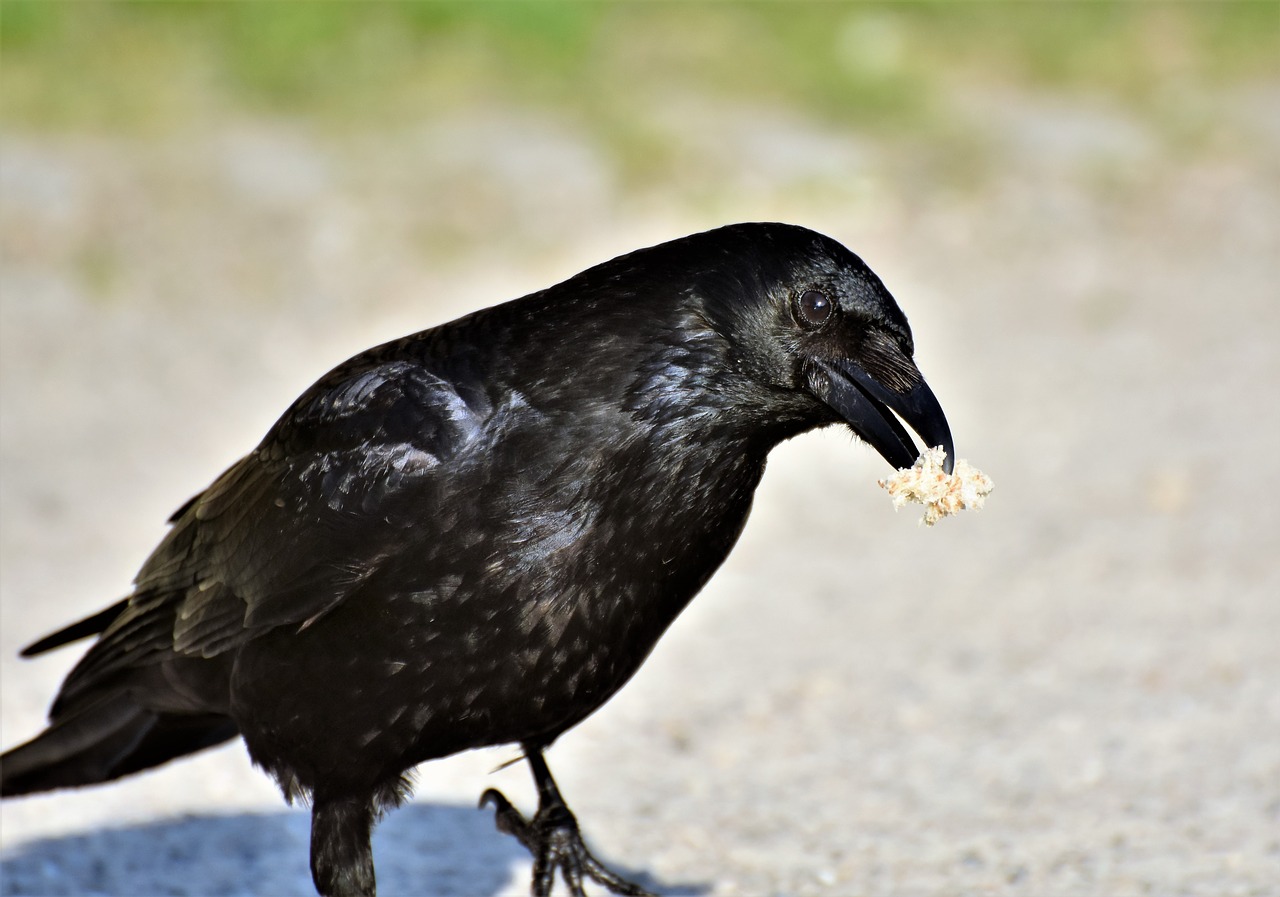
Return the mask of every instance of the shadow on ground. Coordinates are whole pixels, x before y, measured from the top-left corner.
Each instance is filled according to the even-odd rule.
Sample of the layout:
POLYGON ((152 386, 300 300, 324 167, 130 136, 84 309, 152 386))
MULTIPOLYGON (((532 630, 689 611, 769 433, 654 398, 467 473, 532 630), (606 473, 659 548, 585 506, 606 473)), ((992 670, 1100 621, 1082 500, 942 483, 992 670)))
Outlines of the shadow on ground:
MULTIPOLYGON (((135 895, 194 894, 314 895, 308 871, 309 816, 304 810, 275 813, 197 816, 36 841, 7 852, 2 865, 3 895, 131 894, 135 895)), ((380 894, 428 894, 450 897, 489 897, 509 890, 514 868, 528 857, 516 842, 495 832, 490 816, 464 806, 413 804, 388 816, 377 830, 374 843, 380 894)))
MULTIPOLYGON (((0 870, 0 893, 7 895, 259 895, 308 897, 314 894, 308 869, 309 813, 299 810, 275 813, 196 816, 40 840, 6 851, 0 870)), ((491 814, 466 805, 412 804, 389 814, 375 832, 374 847, 380 896, 408 894, 436 897, 489 897, 527 893, 528 855, 514 839, 495 832, 491 814)), ((644 872, 610 863, 620 874, 657 893, 690 897, 708 892, 706 885, 663 885, 644 872)))

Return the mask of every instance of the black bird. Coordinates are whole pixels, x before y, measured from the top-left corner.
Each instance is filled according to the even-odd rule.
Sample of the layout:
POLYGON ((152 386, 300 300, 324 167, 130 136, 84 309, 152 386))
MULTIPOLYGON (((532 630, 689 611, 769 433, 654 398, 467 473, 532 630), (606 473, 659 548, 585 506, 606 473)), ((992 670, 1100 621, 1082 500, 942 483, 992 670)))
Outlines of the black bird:
POLYGON ((29 646, 30 656, 91 635, 99 636, 62 684, 44 732, 0 757, 4 796, 107 782, 242 735, 253 761, 275 777, 287 798, 311 800, 311 871, 323 895, 374 895, 370 831, 380 814, 405 799, 413 766, 466 749, 517 742, 531 766, 540 806, 529 820, 492 788, 480 798, 535 857, 532 894, 547 897, 558 870, 576 896, 585 875, 618 894, 644 894, 592 858, 543 758, 544 749, 608 700, 634 674, 665 630, 723 562, 743 528, 769 452, 781 440, 843 420, 895 467, 910 466, 919 452, 895 413, 927 442, 955 452, 942 410, 915 365, 908 321, 876 275, 843 245, 802 227, 757 223, 724 227, 620 256, 544 290, 361 353, 325 375, 289 408, 256 448, 178 510, 126 599, 29 646))

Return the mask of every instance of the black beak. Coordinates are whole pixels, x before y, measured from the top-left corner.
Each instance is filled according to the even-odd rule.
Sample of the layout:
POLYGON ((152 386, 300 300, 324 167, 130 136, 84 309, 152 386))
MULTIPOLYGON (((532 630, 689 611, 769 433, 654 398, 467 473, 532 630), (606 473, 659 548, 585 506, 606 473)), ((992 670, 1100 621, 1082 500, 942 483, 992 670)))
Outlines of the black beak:
POLYGON ((844 361, 815 360, 814 393, 841 416, 857 434, 874 448, 895 468, 911 467, 920 453, 906 430, 895 416, 894 411, 920 436, 926 447, 942 446, 946 453, 944 469, 951 474, 954 464, 954 448, 950 428, 940 405, 925 381, 916 370, 916 385, 900 393, 880 383, 855 364, 844 361))

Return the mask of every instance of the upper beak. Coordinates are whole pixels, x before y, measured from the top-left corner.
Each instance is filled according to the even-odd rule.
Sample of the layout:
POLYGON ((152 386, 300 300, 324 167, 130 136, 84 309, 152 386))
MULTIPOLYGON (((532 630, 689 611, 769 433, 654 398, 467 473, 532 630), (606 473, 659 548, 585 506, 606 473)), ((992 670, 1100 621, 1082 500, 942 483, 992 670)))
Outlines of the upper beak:
POLYGON ((954 446, 949 426, 939 403, 921 375, 914 387, 900 393, 882 384, 852 362, 815 360, 814 393, 837 412, 857 434, 872 446, 895 468, 911 467, 920 453, 909 434, 895 416, 894 412, 921 437, 926 447, 942 446, 945 451, 944 469, 951 474, 954 464, 954 446))

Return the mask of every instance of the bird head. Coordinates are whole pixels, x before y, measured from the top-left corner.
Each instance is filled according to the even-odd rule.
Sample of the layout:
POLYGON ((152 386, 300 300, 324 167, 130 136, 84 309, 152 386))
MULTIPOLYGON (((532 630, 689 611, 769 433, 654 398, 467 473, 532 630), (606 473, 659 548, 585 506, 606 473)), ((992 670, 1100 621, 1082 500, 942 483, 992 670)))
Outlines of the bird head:
POLYGON ((709 270, 700 290, 706 315, 732 346, 738 364, 756 384, 767 384, 779 404, 800 410, 809 425, 842 421, 895 467, 910 467, 920 454, 906 427, 915 431, 927 447, 942 446, 946 452, 945 468, 951 472, 954 456, 953 438, 942 408, 913 360, 914 344, 906 318, 882 282, 859 257, 834 240, 804 228, 778 224, 742 224, 709 232, 735 261, 709 270))

